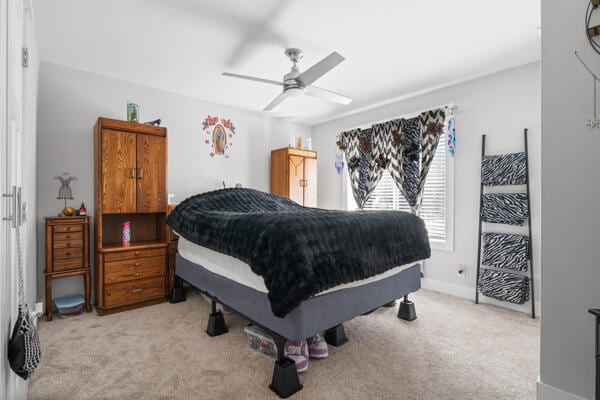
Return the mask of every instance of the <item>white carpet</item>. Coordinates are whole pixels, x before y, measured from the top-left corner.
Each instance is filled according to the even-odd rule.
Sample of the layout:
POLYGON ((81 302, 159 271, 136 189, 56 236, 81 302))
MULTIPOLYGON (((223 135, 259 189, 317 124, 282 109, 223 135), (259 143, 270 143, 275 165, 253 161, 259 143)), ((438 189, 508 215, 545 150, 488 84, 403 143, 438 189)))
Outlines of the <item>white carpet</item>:
MULTIPOLYGON (((367 316, 359 317, 345 324, 349 342, 338 348, 330 347, 330 358, 310 362, 309 370, 300 376, 304 388, 291 399, 533 399, 539 372, 539 323, 526 315, 425 290, 410 296, 415 301, 418 319, 410 323, 396 318, 397 309, 382 308, 367 316)), ((95 312, 71 319, 40 323, 43 359, 31 382, 29 399, 277 399, 269 388, 274 360, 248 347, 243 329, 247 322, 235 314, 225 316, 230 330, 227 335, 211 338, 205 334, 209 305, 197 294, 188 294, 188 302, 173 305, 167 303, 99 318, 95 312)))

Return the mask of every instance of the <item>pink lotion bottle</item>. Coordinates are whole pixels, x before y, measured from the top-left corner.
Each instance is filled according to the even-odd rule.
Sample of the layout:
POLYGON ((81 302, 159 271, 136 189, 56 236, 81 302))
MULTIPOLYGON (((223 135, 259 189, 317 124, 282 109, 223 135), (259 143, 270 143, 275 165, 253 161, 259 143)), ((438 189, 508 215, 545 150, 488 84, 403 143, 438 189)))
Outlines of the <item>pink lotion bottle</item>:
POLYGON ((125 247, 130 247, 131 236, 130 221, 127 221, 123 223, 122 237, 122 246, 125 247))

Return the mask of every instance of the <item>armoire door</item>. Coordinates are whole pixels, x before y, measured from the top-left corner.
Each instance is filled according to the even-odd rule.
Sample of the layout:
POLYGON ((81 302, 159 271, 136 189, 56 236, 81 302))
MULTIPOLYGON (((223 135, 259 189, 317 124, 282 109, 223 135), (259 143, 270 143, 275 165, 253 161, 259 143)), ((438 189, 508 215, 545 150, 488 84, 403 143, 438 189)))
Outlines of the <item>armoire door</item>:
POLYGON ((101 162, 102 174, 102 213, 136 213, 136 135, 134 134, 111 130, 102 129, 101 150, 102 158, 101 162))
POLYGON ((166 139, 160 136, 141 134, 137 134, 137 212, 142 213, 165 212, 167 207, 166 184, 166 139))
POLYGON ((304 158, 304 206, 309 207, 317 207, 317 159, 313 158, 304 158))
POLYGON ((289 198, 302 205, 304 204, 304 166, 305 158, 300 156, 293 155, 289 155, 289 198))

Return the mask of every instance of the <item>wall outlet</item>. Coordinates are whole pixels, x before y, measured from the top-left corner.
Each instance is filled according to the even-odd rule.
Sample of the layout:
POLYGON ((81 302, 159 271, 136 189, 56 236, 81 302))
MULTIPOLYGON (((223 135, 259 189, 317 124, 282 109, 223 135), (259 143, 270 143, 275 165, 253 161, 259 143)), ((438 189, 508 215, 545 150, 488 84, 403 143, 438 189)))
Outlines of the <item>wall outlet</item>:
POLYGON ((466 278, 466 272, 467 268, 465 265, 461 264, 458 264, 456 265, 457 275, 460 277, 464 279, 466 278))

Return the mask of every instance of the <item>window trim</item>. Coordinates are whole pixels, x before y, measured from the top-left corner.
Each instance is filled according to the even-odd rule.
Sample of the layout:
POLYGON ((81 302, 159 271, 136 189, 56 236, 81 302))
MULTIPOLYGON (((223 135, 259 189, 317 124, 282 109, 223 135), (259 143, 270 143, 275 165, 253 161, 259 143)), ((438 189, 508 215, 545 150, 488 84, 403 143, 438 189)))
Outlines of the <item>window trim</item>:
MULTIPOLYGON (((455 211, 454 202, 454 187, 455 183, 454 158, 447 153, 446 160, 446 199, 445 203, 446 211, 446 240, 430 239, 431 250, 453 252, 454 250, 454 215, 455 211)), ((341 204, 345 210, 350 210, 354 208, 354 199, 351 191, 350 178, 349 178, 347 165, 346 162, 341 176, 342 182, 341 204)), ((446 142, 443 147, 444 151, 449 151, 446 142)))

